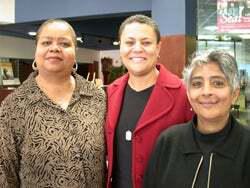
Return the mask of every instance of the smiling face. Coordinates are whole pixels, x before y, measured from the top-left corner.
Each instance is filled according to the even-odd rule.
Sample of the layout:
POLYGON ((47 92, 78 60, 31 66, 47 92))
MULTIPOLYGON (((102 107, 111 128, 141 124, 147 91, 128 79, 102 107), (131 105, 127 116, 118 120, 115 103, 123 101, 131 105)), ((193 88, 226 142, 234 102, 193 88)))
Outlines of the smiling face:
POLYGON ((128 70, 129 74, 135 76, 143 76, 152 73, 154 70, 157 59, 159 54, 160 48, 160 43, 157 43, 157 37, 155 32, 153 28, 148 25, 135 22, 133 23, 127 24, 121 34, 120 39, 120 53, 123 63, 128 70))
POLYGON ((233 92, 225 76, 222 72, 217 64, 210 62, 210 63, 199 66, 193 70, 188 91, 188 97, 191 105, 193 109, 197 115, 198 120, 209 121, 214 122, 222 120, 226 120, 228 118, 231 106, 236 100, 238 95, 238 90, 233 92))
POLYGON ((39 37, 37 43, 35 57, 39 74, 44 73, 48 74, 52 74, 60 72, 66 74, 71 74, 73 66, 76 60, 75 57, 75 51, 76 49, 72 32, 66 24, 61 22, 53 22, 48 24, 43 28, 39 34, 39 37))

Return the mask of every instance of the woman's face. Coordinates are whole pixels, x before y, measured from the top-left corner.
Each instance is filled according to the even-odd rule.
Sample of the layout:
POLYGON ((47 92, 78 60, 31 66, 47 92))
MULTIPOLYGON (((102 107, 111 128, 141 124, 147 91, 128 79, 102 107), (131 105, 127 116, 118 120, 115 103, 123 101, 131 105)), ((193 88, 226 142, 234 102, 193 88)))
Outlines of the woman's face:
POLYGON ((73 36, 71 31, 66 24, 54 22, 47 25, 43 28, 39 36, 36 47, 35 58, 39 72, 39 74, 43 72, 50 73, 55 73, 62 72, 66 74, 70 74, 72 72, 72 68, 76 60, 75 57, 75 52, 76 48, 74 43, 73 36))
POLYGON ((160 48, 160 43, 157 43, 157 38, 153 28, 148 25, 144 24, 136 23, 133 23, 126 25, 121 35, 120 40, 120 55, 122 59, 123 63, 128 70, 129 74, 136 76, 143 76, 148 74, 153 71, 159 54, 160 48))
POLYGON ((198 119, 202 119, 208 121, 212 121, 214 122, 228 118, 231 106, 236 100, 238 95, 238 90, 233 92, 232 91, 227 80, 225 76, 222 72, 217 64, 211 62, 205 65, 202 65, 194 69, 191 77, 190 84, 188 90, 188 97, 193 109, 197 115, 198 119))

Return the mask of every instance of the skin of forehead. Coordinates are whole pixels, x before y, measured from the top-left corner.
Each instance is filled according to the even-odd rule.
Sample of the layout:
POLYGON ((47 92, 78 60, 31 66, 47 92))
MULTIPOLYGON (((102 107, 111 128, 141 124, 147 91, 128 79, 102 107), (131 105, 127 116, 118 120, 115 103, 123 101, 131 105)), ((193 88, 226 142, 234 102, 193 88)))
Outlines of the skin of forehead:
MULTIPOLYGON (((59 30, 66 32, 69 32, 70 34, 70 39, 73 40, 73 35, 70 29, 67 25, 63 23, 62 23, 55 22, 51 23, 45 26, 42 30, 40 34, 39 38, 53 38, 51 37, 45 33, 43 32, 47 29, 55 29, 55 25, 56 27, 56 29, 59 30)), ((69 37, 62 36, 64 37, 59 37, 59 39, 64 39, 69 37)))
MULTIPOLYGON (((132 34, 130 37, 129 33, 127 33, 126 32, 126 28, 132 25, 138 25, 145 26, 149 28, 150 28, 150 29, 155 36, 155 38, 157 38, 156 34, 154 30, 154 28, 151 28, 153 27, 147 24, 137 22, 134 22, 127 24, 124 28, 121 34, 121 37, 125 32, 129 38, 133 38, 132 34)), ((145 40, 147 37, 146 35, 145 40)))

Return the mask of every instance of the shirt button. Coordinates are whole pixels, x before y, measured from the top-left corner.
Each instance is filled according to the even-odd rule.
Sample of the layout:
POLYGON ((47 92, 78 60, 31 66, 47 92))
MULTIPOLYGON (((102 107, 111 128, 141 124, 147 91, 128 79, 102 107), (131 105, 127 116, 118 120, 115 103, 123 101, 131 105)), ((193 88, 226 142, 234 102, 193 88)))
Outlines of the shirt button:
POLYGON ((75 156, 76 158, 80 158, 80 154, 76 154, 75 156))

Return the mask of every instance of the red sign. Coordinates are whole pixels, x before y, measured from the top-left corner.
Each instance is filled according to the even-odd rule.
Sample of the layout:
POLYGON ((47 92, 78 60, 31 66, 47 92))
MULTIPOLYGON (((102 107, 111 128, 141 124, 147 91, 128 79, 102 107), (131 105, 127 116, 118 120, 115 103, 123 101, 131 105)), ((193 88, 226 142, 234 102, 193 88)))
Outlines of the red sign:
POLYGON ((218 0, 217 3, 217 24, 218 32, 237 31, 237 33, 239 33, 249 31, 250 33, 250 0, 218 0))

